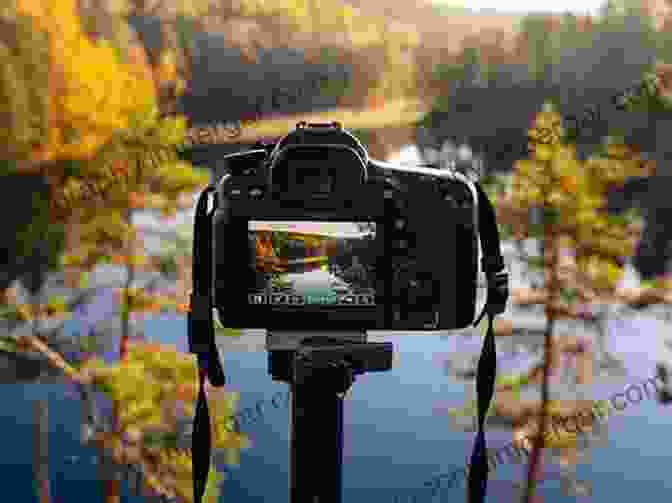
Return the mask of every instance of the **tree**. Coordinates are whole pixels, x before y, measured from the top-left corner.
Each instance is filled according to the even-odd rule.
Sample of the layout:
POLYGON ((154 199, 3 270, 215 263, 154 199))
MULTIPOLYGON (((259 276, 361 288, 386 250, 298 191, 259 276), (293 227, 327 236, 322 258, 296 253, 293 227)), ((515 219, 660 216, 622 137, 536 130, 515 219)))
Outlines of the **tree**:
MULTIPOLYGON (((432 110, 419 125, 428 128, 437 138, 468 142, 476 152, 484 154, 486 171, 507 171, 515 160, 525 153, 527 141, 525 137, 530 119, 548 98, 556 103, 563 118, 572 116, 583 118, 587 108, 599 109, 599 119, 573 133, 580 157, 584 158, 599 147, 603 138, 613 132, 624 136, 627 143, 649 152, 655 151, 652 139, 655 127, 650 113, 626 114, 613 106, 613 97, 640 79, 643 73, 653 66, 658 46, 649 18, 631 12, 610 14, 594 23, 582 22, 571 16, 565 16, 559 25, 535 15, 524 20, 517 44, 507 63, 496 65, 485 72, 491 76, 483 82, 464 76, 455 80, 454 73, 445 73, 444 92, 437 100, 432 110)), ((472 44, 481 61, 482 44, 472 44)), ((477 73, 482 75, 484 67, 479 60, 477 73)))
MULTIPOLYGON (((64 193, 62 183, 77 167, 77 162, 89 160, 101 146, 112 139, 115 129, 126 127, 131 113, 151 103, 153 93, 151 81, 139 79, 134 67, 119 63, 113 50, 105 44, 93 44, 82 32, 72 3, 60 2, 56 5, 36 5, 21 1, 11 3, 2 10, 0 18, 3 28, 0 32, 0 97, 0 120, 2 124, 0 152, 9 176, 28 174, 41 176, 48 188, 39 192, 49 203, 49 210, 64 193), (91 72, 79 71, 84 67, 91 72)), ((67 220, 68 212, 49 212, 49 222, 55 226, 67 220)), ((8 251, 13 257, 25 256, 26 249, 8 251)), ((9 211, 10 218, 20 218, 17 213, 9 211)), ((4 280, 10 282, 16 278, 9 277, 4 280)))
POLYGON ((647 185, 645 195, 639 201, 645 212, 646 220, 642 235, 634 259, 634 265, 645 280, 659 280, 666 275, 670 254, 670 243, 672 235, 666 223, 672 214, 669 202, 669 191, 672 186, 669 174, 670 147, 666 139, 672 130, 672 122, 669 117, 672 109, 670 65, 658 64, 653 72, 646 74, 639 84, 634 86, 626 98, 625 106, 627 113, 653 116, 657 118, 655 126, 653 142, 656 148, 653 158, 655 165, 655 172, 647 185))
MULTIPOLYGON (((529 15, 524 18, 521 24, 521 32, 519 37, 520 48, 527 57, 527 61, 531 80, 536 81, 541 81, 550 77, 551 69, 556 51, 555 42, 554 38, 557 38, 553 29, 553 24, 551 19, 545 15, 529 15)), ((571 26, 572 20, 567 19, 571 26)))
MULTIPOLYGON (((186 121, 184 117, 164 117, 160 113, 156 90, 163 78, 173 78, 172 74, 159 73, 156 80, 141 60, 104 39, 92 40, 83 30, 73 1, 42 4, 19 0, 2 10, 1 22, 9 28, 0 31, 0 119, 3 127, 0 148, 9 177, 32 177, 48 187, 48 197, 38 198, 32 209, 39 217, 26 225, 26 213, 18 216, 15 227, 24 229, 14 248, 7 253, 16 261, 20 261, 28 238, 35 267, 24 273, 31 291, 38 291, 44 278, 44 265, 54 258, 57 240, 45 233, 53 223, 76 229, 79 239, 63 258, 65 264, 87 269, 113 252, 122 251, 129 266, 129 285, 132 279, 132 265, 141 259, 130 254, 137 237, 128 213, 138 207, 153 207, 167 215, 174 214, 182 194, 192 192, 208 182, 207 174, 178 159, 177 148, 184 140, 186 121), (30 75, 35 69, 35 81, 30 75)), ((56 354, 34 336, 24 341, 5 341, 41 352, 72 377, 77 374, 56 354)), ((149 303, 133 302, 133 294, 127 287, 123 292, 122 362, 126 358, 128 336, 127 321, 130 310, 146 308, 149 303)), ((107 502, 119 500, 118 480, 110 480, 107 486, 107 502)), ((24 314, 27 319, 42 315, 36 307, 24 314)), ((115 435, 122 434, 117 425, 115 435)), ((10 215, 17 213, 8 208, 10 215)))
POLYGON ((603 145, 601 153, 583 161, 577 158, 575 145, 568 143, 561 128, 558 136, 546 144, 534 143, 540 131, 547 130, 559 121, 560 115, 550 103, 536 117, 528 134, 532 140, 532 156, 515 162, 510 195, 497 203, 501 223, 513 223, 518 232, 514 239, 536 238, 542 241, 542 255, 535 265, 544 271, 544 283, 541 291, 525 292, 512 291, 514 302, 544 305, 546 318, 544 370, 541 412, 533 451, 530 457, 526 501, 530 502, 534 491, 534 474, 538 472, 541 449, 545 446, 549 423, 547 402, 551 359, 556 350, 553 335, 555 321, 562 318, 587 319, 592 304, 619 301, 636 302, 617 289, 625 260, 634 251, 629 229, 630 221, 626 216, 609 214, 606 207, 606 195, 610 189, 623 184, 627 178, 641 176, 646 166, 635 151, 618 138, 609 138, 603 145), (539 208, 543 211, 542 225, 532 225, 527 217, 529 210, 539 208))
MULTIPOLYGON (((73 2, 36 4, 18 0, 15 5, 14 18, 29 16, 35 29, 27 29, 30 33, 34 32, 45 41, 42 51, 47 62, 42 71, 49 71, 49 86, 37 86, 33 92, 43 97, 38 113, 45 118, 39 128, 33 128, 28 135, 14 128, 7 131, 3 149, 6 154, 17 154, 20 159, 27 160, 26 169, 38 170, 43 162, 67 159, 88 159, 120 129, 127 127, 134 111, 152 108, 154 96, 153 83, 143 78, 133 66, 120 63, 114 49, 107 43, 94 43, 83 33, 73 2)), ((35 49, 19 45, 3 62, 3 67, 20 68, 25 60, 34 59, 35 49)), ((2 80, 3 90, 9 90, 21 83, 28 84, 29 75, 16 80, 9 75, 2 80)), ((11 116, 16 121, 21 120, 21 110, 15 109, 11 116)))

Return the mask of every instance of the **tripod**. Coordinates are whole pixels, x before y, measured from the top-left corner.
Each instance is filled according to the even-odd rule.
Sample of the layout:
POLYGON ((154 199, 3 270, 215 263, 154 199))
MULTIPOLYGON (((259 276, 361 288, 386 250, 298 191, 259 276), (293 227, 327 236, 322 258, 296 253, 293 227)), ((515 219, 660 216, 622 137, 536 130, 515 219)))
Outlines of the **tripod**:
POLYGON ((315 334, 296 332, 268 332, 267 347, 269 351, 269 373, 274 379, 288 383, 290 387, 289 503, 342 503, 343 407, 343 399, 358 375, 373 371, 386 371, 392 368, 393 343, 368 343, 364 332, 336 333, 322 332, 315 334))

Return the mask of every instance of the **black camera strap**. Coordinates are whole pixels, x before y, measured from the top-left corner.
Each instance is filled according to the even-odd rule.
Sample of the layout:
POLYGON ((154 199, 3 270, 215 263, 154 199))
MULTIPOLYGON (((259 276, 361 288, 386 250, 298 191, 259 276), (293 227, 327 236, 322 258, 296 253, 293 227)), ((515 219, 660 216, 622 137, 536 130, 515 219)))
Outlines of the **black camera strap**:
POLYGON ((205 490, 211 462, 212 440, 209 414, 205 390, 206 378, 212 386, 221 387, 225 384, 225 377, 214 338, 214 327, 212 293, 212 214, 216 207, 216 197, 212 212, 207 212, 208 195, 216 190, 213 186, 208 186, 201 192, 196 208, 193 241, 193 264, 192 273, 193 285, 190 297, 190 309, 187 316, 189 352, 197 355, 197 361, 199 377, 199 389, 192 433, 192 459, 194 503, 200 503, 205 490))
POLYGON ((476 383, 478 415, 478 429, 470 463, 468 487, 468 503, 483 503, 486 495, 489 466, 487 458, 487 449, 484 430, 485 421, 494 393, 497 364, 493 322, 496 315, 505 311, 508 294, 508 275, 505 270, 505 265, 501 252, 501 247, 494 208, 479 183, 474 183, 478 197, 478 223, 483 255, 482 260, 482 267, 487 279, 487 298, 483 310, 476 320, 474 326, 478 325, 485 314, 488 314, 488 326, 477 368, 476 383))

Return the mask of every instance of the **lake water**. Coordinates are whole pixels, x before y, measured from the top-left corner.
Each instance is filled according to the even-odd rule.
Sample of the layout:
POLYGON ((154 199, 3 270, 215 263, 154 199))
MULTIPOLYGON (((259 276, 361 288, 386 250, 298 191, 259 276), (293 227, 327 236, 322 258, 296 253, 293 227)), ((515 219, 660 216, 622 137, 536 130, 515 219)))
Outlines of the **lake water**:
MULTIPOLYGON (((387 372, 366 374, 357 379, 346 401, 344 415, 345 431, 343 481, 345 502, 378 502, 413 501, 407 497, 415 494, 418 502, 432 501, 421 485, 433 475, 450 472, 463 464, 472 447, 473 433, 456 431, 445 414, 436 413, 437 404, 458 406, 465 400, 465 383, 446 376, 440 355, 455 349, 452 338, 436 335, 390 335, 374 335, 369 339, 394 342, 395 358, 393 369, 387 372)), ((0 455, 5 492, 3 501, 38 502, 32 487, 31 445, 32 401, 45 398, 49 404, 49 466, 54 503, 99 502, 102 494, 95 463, 95 451, 79 445, 79 401, 64 398, 61 385, 34 384, 30 385, 6 385, 1 388, 0 430, 3 434, 0 455)), ((648 501, 660 501, 669 495, 672 483, 667 480, 668 444, 671 409, 659 406, 653 400, 630 406, 621 417, 610 418, 608 426, 608 443, 591 449, 590 457, 577 467, 577 479, 589 480, 593 497, 600 501, 629 501, 645 495, 648 501)), ((221 502, 287 502, 288 460, 288 408, 266 407, 263 419, 242 428, 252 440, 252 448, 241 452, 240 466, 229 467, 221 502)), ((228 380, 227 388, 240 392, 240 408, 253 407, 259 400, 270 400, 274 393, 286 389, 286 384, 272 381, 267 370, 267 354, 263 349, 263 341, 250 338, 250 350, 225 351, 224 366, 228 380)), ((145 320, 145 333, 150 339, 186 348, 185 319, 169 316, 145 320)), ((523 468, 520 464, 497 467, 487 501, 500 503, 513 500, 512 480, 522 480, 523 468)), ((549 479, 538 489, 547 503, 566 501, 568 497, 561 492, 557 465, 546 463, 546 474, 549 479)), ((489 447, 502 446, 511 440, 510 431, 494 429, 488 431, 489 447)), ((442 494, 441 501, 464 502, 463 490, 455 489, 442 494)), ((125 492, 122 501, 136 503, 143 499, 125 492)), ((648 368, 642 368, 642 377, 651 373, 648 368)))

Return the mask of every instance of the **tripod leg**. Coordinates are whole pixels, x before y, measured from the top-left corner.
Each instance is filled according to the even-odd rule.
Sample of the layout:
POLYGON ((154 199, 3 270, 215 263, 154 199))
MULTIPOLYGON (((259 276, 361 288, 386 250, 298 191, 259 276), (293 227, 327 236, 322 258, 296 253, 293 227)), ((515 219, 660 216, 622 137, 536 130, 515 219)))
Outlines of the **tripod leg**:
POLYGON ((342 503, 342 454, 343 432, 343 401, 335 393, 325 389, 324 384, 315 379, 318 383, 311 382, 298 385, 292 384, 290 410, 290 503, 342 503))

